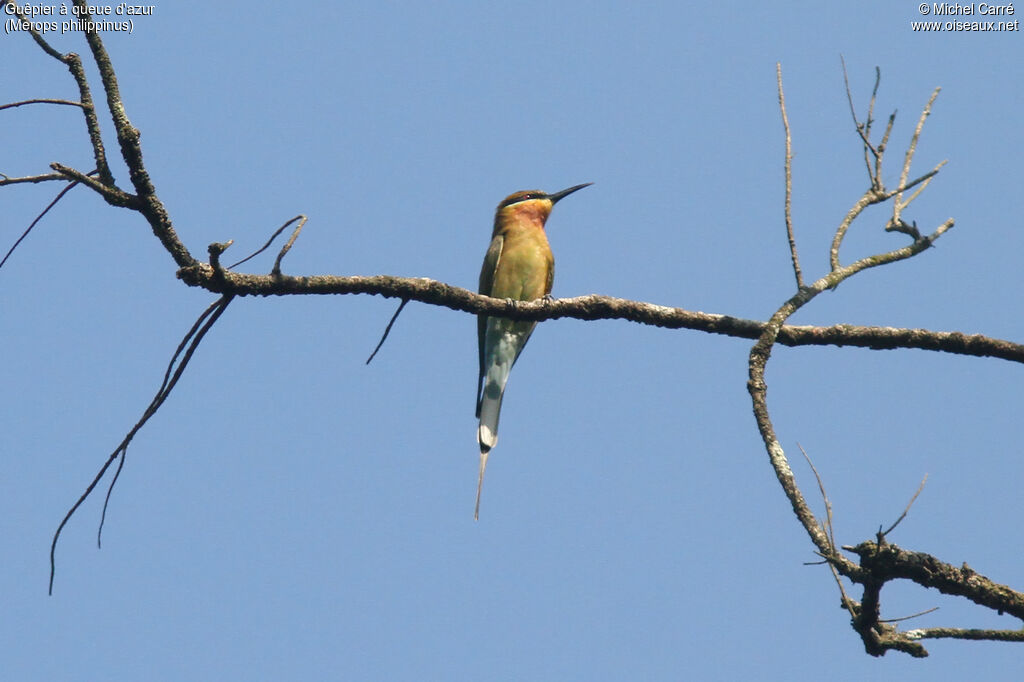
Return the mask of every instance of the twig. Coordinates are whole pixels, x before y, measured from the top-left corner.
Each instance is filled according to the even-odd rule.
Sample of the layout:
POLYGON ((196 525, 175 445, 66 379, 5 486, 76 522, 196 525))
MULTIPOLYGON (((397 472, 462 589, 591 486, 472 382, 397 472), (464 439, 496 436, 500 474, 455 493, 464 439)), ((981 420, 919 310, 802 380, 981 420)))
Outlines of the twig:
POLYGON ((50 104, 74 106, 81 108, 83 108, 82 102, 60 99, 30 99, 2 105, 0 105, 0 111, 7 109, 33 104, 50 104))
POLYGON ((873 186, 881 187, 883 182, 881 177, 882 169, 882 159, 892 132, 896 116, 895 110, 889 117, 886 127, 881 140, 878 146, 878 152, 875 162, 875 179, 873 186))
MULTIPOLYGON (((912 160, 916 152, 917 145, 926 119, 930 115, 932 107, 941 89, 937 87, 933 92, 922 112, 917 123, 914 133, 905 155, 904 164, 901 172, 900 183, 901 187, 907 186, 907 177, 908 177, 912 160)), ((902 190, 896 194, 896 200, 894 203, 893 222, 899 222, 901 213, 905 205, 902 202, 902 190)))
POLYGON ((839 573, 833 563, 836 556, 836 546, 834 534, 834 528, 831 502, 826 492, 822 479, 812 461, 802 446, 798 443, 797 445, 815 476, 826 510, 826 520, 823 526, 831 550, 826 554, 818 551, 818 555, 823 557, 831 572, 841 595, 841 605, 847 609, 854 621, 858 618, 854 602, 847 594, 839 573))
POLYGON ((888 623, 900 622, 913 619, 939 610, 939 607, 935 607, 907 616, 888 619, 880 619, 879 622, 888 623))
POLYGON ((912 497, 901 514, 889 528, 883 532, 879 532, 879 539, 880 541, 890 534, 907 515, 911 507, 925 486, 928 476, 929 475, 925 474, 917 490, 912 497))
MULTIPOLYGON (((911 203, 926 189, 931 180, 947 162, 947 160, 943 160, 938 164, 935 167, 930 173, 923 176, 923 180, 911 196, 906 201, 902 202, 902 208, 906 208, 911 203)), ((914 185, 911 185, 903 189, 904 191, 910 187, 914 185)))
POLYGON ((871 103, 869 109, 868 120, 866 124, 861 124, 857 117, 851 91, 844 57, 840 55, 845 89, 852 119, 855 124, 855 129, 863 142, 865 155, 864 159, 869 176, 872 180, 872 187, 875 176, 872 171, 872 167, 869 157, 869 152, 877 159, 879 154, 870 141, 869 137, 871 122, 871 114, 875 99, 875 92, 877 92, 878 82, 877 78, 880 78, 880 70, 876 79, 875 90, 872 95, 871 103))
MULTIPOLYGON (((945 160, 938 164, 934 169, 917 178, 906 184, 902 184, 896 189, 882 192, 878 195, 879 200, 872 203, 879 203, 893 197, 901 194, 907 190, 919 185, 925 185, 933 178, 946 163, 945 160)), ((909 201, 903 204, 905 207, 909 201)), ((919 193, 915 191, 915 196, 919 193)))
POLYGON ((106 201, 112 205, 120 207, 136 208, 140 206, 139 198, 126 192, 115 185, 111 179, 111 184, 103 184, 102 177, 98 180, 75 169, 59 163, 51 163, 50 167, 70 180, 75 180, 89 187, 101 195, 106 201))
POLYGON ((777 62, 777 83, 780 109, 785 133, 785 204, 784 208, 786 229, 794 272, 798 289, 803 287, 803 278, 799 261, 793 228, 791 207, 792 191, 792 158, 791 133, 785 103, 781 69, 781 64, 777 62))
POLYGON ((55 551, 62 531, 73 515, 90 495, 114 461, 120 458, 121 463, 107 493, 97 534, 97 543, 100 544, 102 531, 111 492, 119 474, 130 442, 147 421, 152 417, 168 397, 184 371, 203 338, 224 311, 234 297, 225 295, 213 303, 202 313, 182 340, 169 363, 159 390, 138 421, 108 458, 80 497, 64 516, 53 536, 50 553, 50 567, 49 594, 52 595, 55 576, 55 551), (174 365, 181 355, 181 361, 174 365))
POLYGON ((0 174, 0 186, 11 185, 25 183, 33 183, 33 184, 51 181, 65 181, 68 179, 65 175, 58 173, 51 173, 32 176, 12 177, 0 174))
MULTIPOLYGON (((79 56, 73 53, 63 54, 54 48, 30 25, 28 29, 34 40, 46 54, 66 65, 79 87, 80 100, 77 104, 82 108, 84 114, 100 182, 104 185, 113 187, 115 183, 107 161, 94 104, 86 75, 79 56)), ((24 13, 13 1, 9 2, 5 0, 5 4, 10 4, 14 9, 15 14, 21 19, 25 19, 24 13)), ((77 6, 84 7, 84 3, 76 2, 77 6)))
POLYGON ((803 447, 798 442, 797 445, 811 469, 816 479, 822 499, 825 505, 826 513, 826 520, 823 529, 826 531, 829 541, 830 548, 834 553, 836 546, 835 542, 831 502, 827 495, 823 482, 816 468, 803 447))
POLYGON ((833 563, 831 559, 825 559, 828 566, 841 595, 841 606, 847 610, 851 614, 851 619, 854 623, 858 618, 857 609, 861 606, 856 601, 849 597, 845 590, 841 577, 836 567, 833 563))
POLYGON ((277 276, 281 274, 281 263, 284 257, 289 251, 297 239, 301 231, 307 220, 306 215, 299 215, 293 220, 298 220, 298 223, 287 241, 283 246, 276 259, 271 272, 272 276, 277 276))
POLYGON ((387 325, 385 330, 379 342, 371 354, 366 361, 365 365, 369 365, 372 360, 383 345, 399 315, 409 301, 409 299, 403 299, 387 325))
MULTIPOLYGON (((907 179, 911 159, 924 122, 939 91, 937 87, 924 109, 906 156, 899 185, 895 190, 885 191, 882 177, 881 148, 876 151, 865 137, 863 131, 863 126, 855 121, 858 133, 866 145, 876 157, 876 167, 873 175, 869 166, 871 177, 871 187, 853 205, 837 228, 832 241, 829 255, 832 272, 840 269, 839 252, 842 243, 852 222, 869 206, 887 201, 892 197, 896 197, 893 207, 893 217, 886 226, 887 231, 896 230, 906 232, 916 238, 920 235, 914 231, 899 229, 904 225, 900 217, 901 212, 923 189, 938 172, 945 163, 941 162, 931 171, 908 183, 907 179), (902 203, 902 193, 919 184, 923 186, 906 202, 902 203)), ((882 147, 886 144, 895 118, 891 116, 884 135, 882 147)), ((846 91, 849 97, 848 82, 846 91)), ((872 94, 872 107, 875 99, 872 94)))
MULTIPOLYGON (((65 188, 63 188, 44 210, 36 217, 22 234, 15 242, 0 262, 0 268, 2 268, 14 251, 19 245, 28 235, 39 221, 74 187, 80 182, 75 180, 69 183, 65 188)), ((97 172, 93 170, 86 175, 90 176, 97 172)))
MULTIPOLYGON (((28 31, 34 40, 46 54, 58 60, 63 62, 65 56, 51 46, 42 37, 34 27, 29 22, 28 27, 28 31)), ((14 14, 24 21, 27 21, 21 7, 16 4, 14 0, 4 0, 0 5, 9 5, 13 8, 14 14)))
POLYGON ((228 269, 232 270, 250 260, 264 251, 269 248, 279 235, 290 225, 297 220, 304 219, 306 216, 300 215, 289 220, 276 230, 274 232, 265 244, 261 248, 239 261, 229 266, 228 269))
MULTIPOLYGON (((880 69, 877 65, 875 68, 875 77, 871 97, 869 101, 868 112, 865 127, 865 136, 870 138, 871 128, 874 122, 874 110, 877 98, 877 94, 880 84, 881 73, 880 69)), ((881 179, 880 170, 885 146, 888 136, 888 131, 890 130, 895 118, 895 112, 890 117, 886 135, 883 135, 881 143, 873 151, 875 159, 875 181, 880 187, 881 179)))

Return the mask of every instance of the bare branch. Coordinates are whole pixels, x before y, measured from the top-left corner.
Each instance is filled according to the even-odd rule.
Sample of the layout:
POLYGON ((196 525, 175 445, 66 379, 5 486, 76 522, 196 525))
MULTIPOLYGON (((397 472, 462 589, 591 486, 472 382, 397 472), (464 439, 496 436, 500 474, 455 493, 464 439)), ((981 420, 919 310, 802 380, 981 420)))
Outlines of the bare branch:
POLYGON ((223 279, 225 272, 220 262, 220 257, 229 247, 233 245, 234 240, 228 240, 227 242, 221 243, 213 243, 208 246, 208 252, 210 259, 210 265, 213 269, 216 278, 223 279))
POLYGON ((880 622, 886 623, 901 622, 923 616, 939 610, 939 607, 935 607, 907 616, 897 618, 883 619, 880 622))
POLYGON ((873 193, 874 189, 870 189, 861 196, 848 212, 838 226, 833 238, 830 250, 830 267, 833 272, 840 270, 839 250, 843 240, 849 228, 853 222, 863 211, 868 206, 872 204, 873 193))
POLYGON ((52 163, 50 167, 66 178, 84 184, 98 193, 109 203, 113 206, 134 208, 140 205, 137 198, 114 186, 103 184, 100 180, 94 179, 91 176, 59 163, 52 163))
POLYGON ((233 270, 238 266, 245 263, 266 250, 285 229, 294 222, 301 219, 304 223, 305 219, 305 215, 299 215, 289 220, 276 230, 262 247, 253 253, 228 267, 229 270, 233 270))
POLYGON ((777 62, 777 83, 780 109, 785 133, 785 204, 784 208, 786 228, 792 263, 798 289, 803 287, 803 278, 800 266, 794 234, 792 220, 791 202, 792 196, 792 153, 790 128, 785 103, 781 69, 781 64, 777 62))
MULTIPOLYGON (((59 61, 64 61, 64 55, 52 47, 38 32, 30 23, 27 23, 27 30, 37 44, 45 53, 59 61)), ((4 0, 0 5, 10 5, 13 9, 14 14, 19 17, 22 21, 28 22, 27 18, 23 12, 21 7, 16 4, 14 0, 4 0)))
POLYGON ((290 237, 278 254, 271 272, 272 275, 277 276, 281 275, 281 263, 284 257, 294 244, 307 220, 306 215, 301 215, 296 217, 293 221, 298 220, 298 222, 290 237))
MULTIPOLYGON (((14 243, 0 262, 1 269, 15 250, 28 235, 39 221, 74 187, 80 183, 76 180, 70 183, 57 194, 57 195, 31 223, 18 239, 14 243)), ((97 172, 93 169, 87 176, 93 175, 97 172)))
POLYGON ((113 175, 108 163, 98 118, 85 71, 79 56, 72 53, 63 56, 62 60, 67 66, 79 89, 79 93, 87 129, 100 182, 105 186, 116 187, 113 175))
MULTIPOLYGON (((942 161, 932 170, 906 184, 901 184, 897 189, 880 193, 878 201, 872 203, 879 203, 901 194, 907 190, 919 185, 926 185, 939 171, 946 163, 946 161, 942 161)), ((919 193, 921 188, 915 193, 915 197, 919 193)), ((910 204, 908 200, 903 206, 910 204)))
MULTIPOLYGON (((933 104, 942 88, 936 88, 922 111, 910 143, 907 149, 900 178, 900 187, 908 188, 913 185, 907 185, 910 168, 925 121, 930 114, 933 104)), ((902 204, 902 191, 898 191, 894 205, 893 222, 899 222, 902 210, 906 204, 902 204)), ((932 174, 938 171, 938 166, 932 174)))
MULTIPOLYGON (((899 650, 914 656, 926 656, 927 652, 917 642, 925 631, 910 635, 900 632, 880 618, 880 595, 882 586, 889 580, 903 578, 952 594, 966 597, 991 608, 1017 615, 1024 607, 1024 595, 979 577, 967 568, 955 569, 928 555, 905 552, 886 543, 885 538, 907 514, 923 487, 924 480, 903 513, 887 531, 878 533, 878 543, 863 543, 851 549, 862 557, 858 566, 835 553, 831 511, 820 475, 809 461, 826 504, 826 521, 819 522, 808 507, 776 436, 767 408, 764 371, 773 344, 777 342, 786 319, 809 302, 819 293, 864 270, 911 257, 925 250, 954 224, 952 218, 941 224, 932 234, 922 237, 915 226, 908 226, 900 217, 899 211, 918 197, 943 164, 912 182, 908 182, 909 168, 923 124, 937 95, 937 89, 925 107, 907 152, 898 188, 888 192, 883 189, 881 177, 881 154, 892 130, 892 116, 883 137, 883 144, 876 150, 869 141, 870 123, 862 125, 857 121, 850 97, 851 112, 865 147, 865 159, 872 177, 872 186, 854 205, 837 229, 830 252, 831 272, 792 297, 775 312, 751 351, 748 387, 754 406, 755 417, 776 475, 797 517, 820 554, 827 559, 842 596, 842 603, 852 614, 854 627, 860 635, 868 653, 881 656, 888 650, 899 650), (887 228, 904 230, 914 238, 913 243, 905 247, 859 260, 844 268, 838 261, 838 250, 848 228, 867 206, 885 201, 895 197, 893 218, 887 228), (840 573, 864 586, 864 596, 859 604, 848 598, 839 578, 840 573), (901 193, 917 185, 921 187, 904 203, 901 193), (871 169, 869 154, 875 154, 875 170, 871 169), (880 557, 885 558, 885 567, 880 567, 880 557)), ((873 92, 870 111, 876 99, 873 92)))
POLYGON ((216 322, 234 297, 225 295, 213 303, 202 313, 182 340, 169 363, 160 388, 140 419, 111 454, 81 496, 68 511, 56 530, 51 543, 49 594, 52 594, 55 575, 55 554, 58 541, 64 528, 74 514, 90 495, 115 460, 121 459, 117 472, 107 493, 97 535, 97 544, 101 544, 101 536, 111 492, 123 465, 123 461, 130 443, 137 433, 162 405, 177 383, 203 338, 216 322))
POLYGON ((835 553, 836 547, 834 532, 832 510, 832 506, 819 473, 802 445, 798 443, 797 445, 811 469, 814 475, 818 485, 820 494, 825 505, 826 515, 826 519, 821 528, 827 535, 831 553, 835 553))
MULTIPOLYGON (((881 75, 880 69, 877 65, 875 68, 875 78, 871 96, 869 103, 867 119, 865 125, 865 136, 870 138, 871 128, 874 122, 874 112, 881 75)), ((885 144, 888 138, 888 134, 884 135, 881 144, 874 150, 875 162, 875 184, 880 184, 881 180, 880 169, 884 152, 885 144)), ((888 131, 891 127, 895 117, 895 113, 890 116, 888 131)))
MULTIPOLYGON (((822 292, 835 287, 842 281, 864 270, 912 257, 930 247, 933 242, 954 225, 951 219, 938 227, 931 235, 924 237, 905 247, 862 259, 832 272, 794 295, 776 311, 765 326, 764 331, 750 352, 748 389, 752 398, 756 420, 776 475, 798 518, 819 551, 827 555, 830 550, 828 538, 821 530, 820 525, 808 507, 798 487, 783 450, 775 434, 767 408, 766 392, 767 387, 764 381, 764 369, 784 321, 822 292)), ((856 567, 845 561, 840 571, 846 575, 857 573, 856 567)))
POLYGON ((922 492, 929 475, 925 474, 917 490, 913 495, 901 514, 893 524, 886 530, 884 532, 880 532, 878 536, 880 542, 894 530, 907 515, 911 507, 921 492, 922 492))
POLYGON ((943 562, 928 554, 904 550, 891 543, 881 545, 875 542, 864 542, 852 547, 843 548, 860 556, 860 565, 872 574, 890 579, 907 579, 925 587, 935 588, 944 594, 962 597, 982 606, 1011 615, 1019 619, 1024 619, 1024 596, 979 574, 965 564, 959 568, 943 562))
POLYGON ((874 104, 878 84, 879 72, 869 109, 868 119, 865 124, 861 124, 857 117, 853 101, 844 58, 841 55, 841 64, 846 94, 852 119, 855 124, 855 129, 864 144, 864 159, 867 171, 873 187, 876 175, 872 170, 869 154, 873 155, 877 161, 879 154, 870 141, 871 112, 874 104))
POLYGON ((927 628, 906 631, 905 636, 912 639, 938 639, 945 638, 969 640, 1001 641, 1012 642, 1024 642, 1024 630, 1017 629, 1010 630, 969 629, 949 628, 927 628))
MULTIPOLYGON (((864 131, 871 126, 863 126, 854 118, 858 132, 865 146, 875 157, 875 168, 873 173, 868 162, 871 186, 855 203, 836 229, 830 249, 830 266, 833 272, 840 268, 839 250, 849 228, 857 217, 869 206, 884 202, 895 196, 893 216, 885 228, 888 231, 900 231, 908 233, 916 239, 919 235, 918 231, 906 229, 907 224, 902 221, 900 216, 903 209, 920 194, 923 189, 938 172, 946 162, 939 163, 932 171, 908 183, 907 178, 912 157, 924 123, 939 92, 937 87, 926 105, 919 121, 907 153, 898 189, 885 191, 882 176, 882 153, 891 133, 895 115, 891 116, 880 146, 877 150, 872 146, 864 131), (920 184, 923 186, 906 202, 902 204, 902 192, 920 184)), ((873 110, 880 75, 876 68, 876 81, 870 106, 873 110)), ((846 80, 848 98, 850 98, 849 85, 846 80)), ((850 100, 851 112, 853 112, 852 98, 850 100)), ((844 63, 844 82, 846 76, 844 63)))
MULTIPOLYGON (((28 31, 39 46, 50 56, 66 65, 79 88, 80 102, 73 102, 62 100, 35 100, 58 104, 68 104, 78 106, 82 109, 84 115, 100 183, 107 186, 114 187, 114 180, 107 161, 97 116, 86 74, 78 55, 72 53, 62 54, 47 43, 35 29, 29 26, 28 31)), ((20 19, 25 20, 24 12, 12 1, 4 0, 14 8, 15 13, 20 19)))
POLYGON ((386 340, 396 320, 408 302, 408 299, 403 299, 387 325, 379 342, 371 354, 366 361, 365 365, 369 365, 386 340))
MULTIPOLYGON (((876 180, 875 185, 880 188, 882 185, 882 160, 890 137, 893 129, 896 116, 896 112, 893 112, 888 119, 887 125, 880 143, 879 144, 875 162, 875 176, 876 180)), ((877 79, 876 81, 876 89, 877 87, 877 79)))
POLYGON ((60 99, 31 99, 2 105, 0 105, 0 111, 7 109, 34 104, 49 104, 73 106, 81 108, 83 107, 82 102, 60 99))
POLYGON ((9 177, 0 173, 0 186, 11 185, 25 183, 30 183, 34 184, 51 181, 67 181, 67 177, 60 173, 41 174, 40 175, 17 177, 9 177))
POLYGON ((823 481, 812 461, 802 446, 798 442, 798 447, 811 468, 818 485, 820 494, 825 505, 826 513, 826 520, 821 527, 827 538, 830 549, 827 555, 818 551, 818 555, 823 557, 824 561, 828 566, 841 596, 841 605, 850 613, 852 621, 857 621, 859 604, 850 598, 847 594, 840 575, 834 564, 834 560, 839 557, 834 535, 832 504, 826 492, 823 481))
MULTIPOLYGON (((311 276, 307 277, 258 275, 226 272, 223 281, 217 281, 209 264, 179 270, 178 276, 189 285, 201 287, 215 293, 231 293, 238 296, 337 295, 367 294, 416 301, 469 313, 538 321, 567 318, 580 320, 619 319, 666 329, 686 329, 755 340, 764 332, 767 323, 728 315, 700 312, 607 296, 591 295, 547 301, 521 302, 511 310, 503 299, 494 299, 463 288, 427 278, 408 278, 385 275, 367 276, 311 276)), ((776 343, 788 346, 849 346, 876 349, 915 349, 946 352, 961 355, 998 358, 1014 362, 1024 362, 1024 345, 983 335, 918 329, 864 326, 841 324, 826 327, 786 325, 779 328, 776 343)))
MULTIPOLYGON (((99 33, 95 27, 89 7, 85 0, 72 0, 78 9, 86 27, 84 34, 98 69, 106 96, 108 108, 112 118, 124 161, 129 169, 131 181, 139 197, 150 203, 160 204, 155 195, 155 190, 145 169, 139 144, 140 132, 132 126, 125 111, 113 65, 106 51, 99 33)), ((101 176, 105 184, 112 184, 112 177, 109 183, 101 176)))
MULTIPOLYGON (((901 203, 902 208, 906 208, 911 203, 926 189, 931 180, 947 162, 945 159, 935 166, 933 170, 918 180, 922 180, 913 194, 905 201, 901 203)), ((919 181, 916 181, 901 190, 904 191, 915 185, 919 181)))

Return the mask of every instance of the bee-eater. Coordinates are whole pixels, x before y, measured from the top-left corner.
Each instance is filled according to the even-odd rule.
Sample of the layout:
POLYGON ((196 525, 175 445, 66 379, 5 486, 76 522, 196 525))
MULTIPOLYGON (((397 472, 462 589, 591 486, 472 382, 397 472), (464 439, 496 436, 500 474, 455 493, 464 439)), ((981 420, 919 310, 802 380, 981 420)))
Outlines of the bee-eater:
MULTIPOLYGON (((480 274, 479 293, 512 301, 530 301, 551 295, 555 262, 543 227, 555 203, 572 193, 591 184, 585 183, 551 194, 536 190, 519 191, 505 198, 497 207, 491 241, 480 274)), ((481 491, 488 455, 496 443, 502 398, 510 371, 526 344, 536 325, 534 321, 515 321, 504 318, 478 315, 479 372, 476 414, 480 421, 477 436, 480 449, 479 477, 474 518, 478 520, 481 491)))

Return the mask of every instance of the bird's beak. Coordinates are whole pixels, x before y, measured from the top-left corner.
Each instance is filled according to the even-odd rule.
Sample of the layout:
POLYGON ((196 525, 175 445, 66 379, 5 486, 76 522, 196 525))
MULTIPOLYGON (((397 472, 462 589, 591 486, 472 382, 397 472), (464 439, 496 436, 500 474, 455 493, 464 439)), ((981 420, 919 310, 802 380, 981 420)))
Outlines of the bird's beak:
POLYGON ((552 194, 548 194, 547 197, 553 205, 563 198, 581 189, 591 185, 594 183, 586 183, 577 185, 552 194))

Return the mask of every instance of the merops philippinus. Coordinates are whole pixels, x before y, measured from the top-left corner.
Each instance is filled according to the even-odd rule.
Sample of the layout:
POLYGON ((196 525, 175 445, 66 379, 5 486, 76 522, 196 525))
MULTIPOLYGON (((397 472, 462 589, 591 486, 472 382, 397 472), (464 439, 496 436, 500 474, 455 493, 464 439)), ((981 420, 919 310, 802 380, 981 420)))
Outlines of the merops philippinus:
MULTIPOLYGON (((593 183, 585 183, 551 194, 536 190, 519 191, 505 198, 497 207, 491 241, 480 274, 479 293, 509 301, 530 301, 551 295, 555 262, 543 227, 555 203, 568 195, 593 183)), ((536 325, 534 321, 515 321, 504 318, 478 315, 479 371, 476 414, 480 421, 477 436, 480 449, 479 477, 474 518, 478 520, 481 490, 488 456, 497 441, 498 424, 503 394, 510 371, 526 344, 536 325)))

